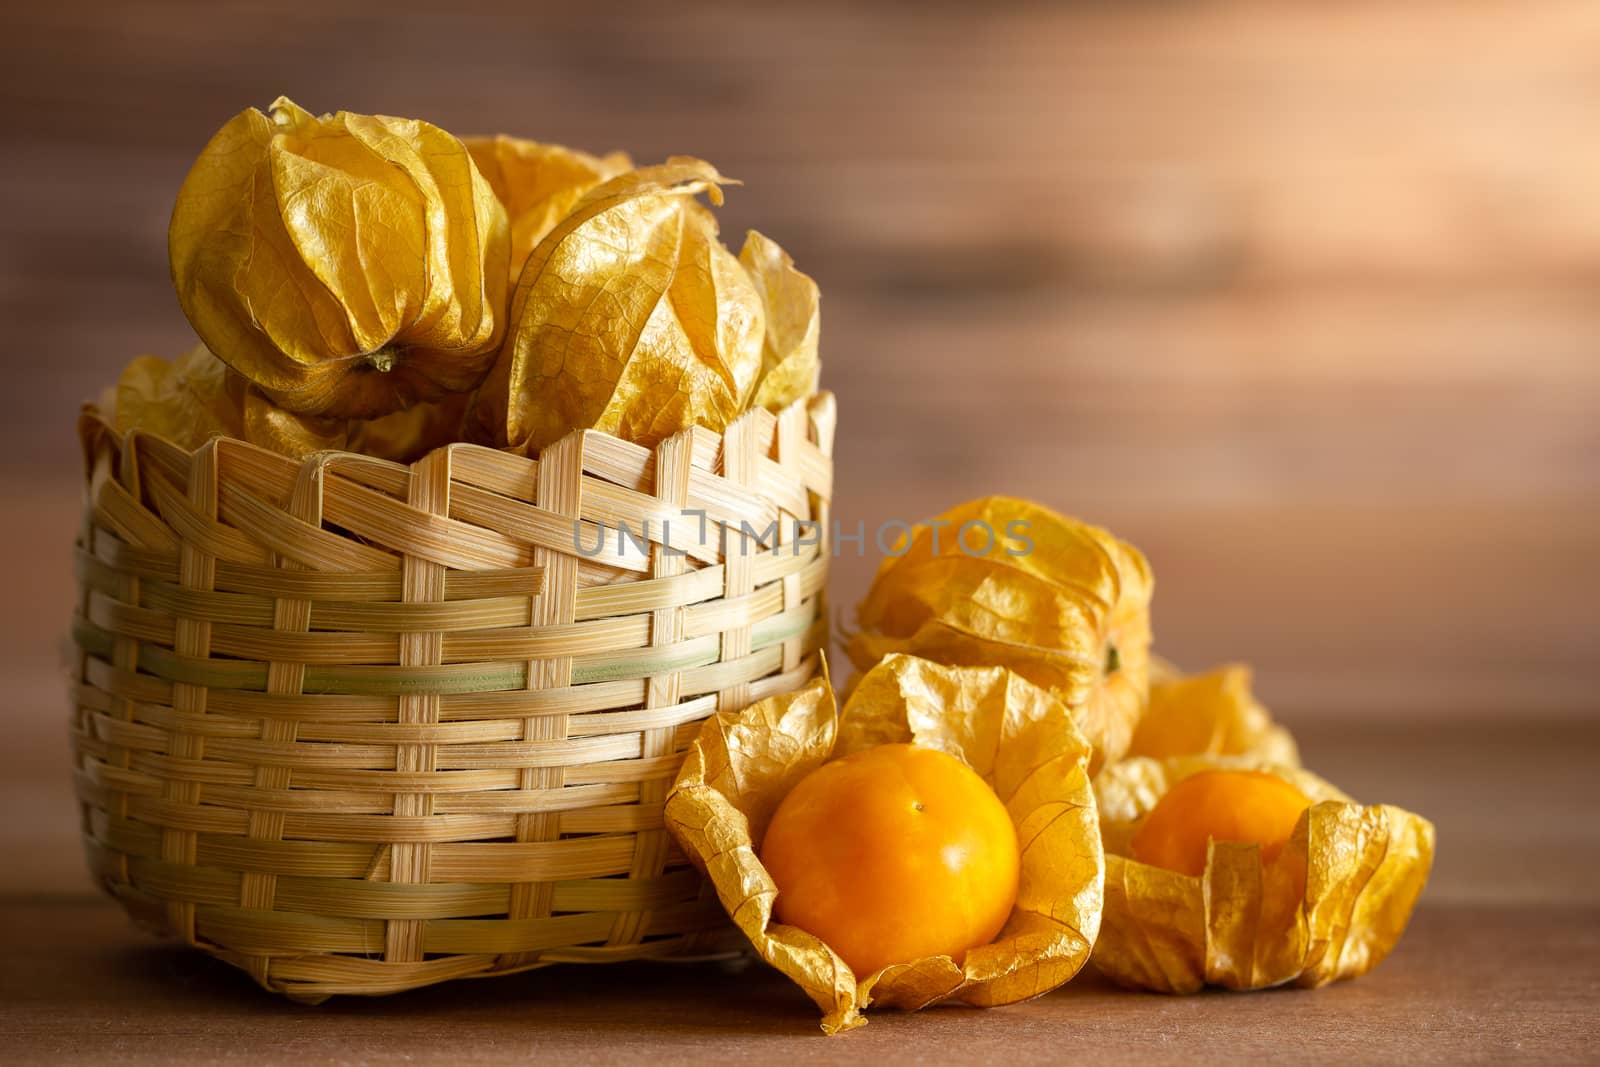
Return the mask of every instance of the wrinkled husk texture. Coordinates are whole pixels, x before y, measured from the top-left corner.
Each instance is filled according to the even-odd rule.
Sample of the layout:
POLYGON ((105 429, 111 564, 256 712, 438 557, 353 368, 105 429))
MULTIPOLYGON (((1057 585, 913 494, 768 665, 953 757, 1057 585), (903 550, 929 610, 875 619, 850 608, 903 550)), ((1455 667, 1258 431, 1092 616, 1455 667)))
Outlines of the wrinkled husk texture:
POLYGON ((1426 881, 1434 851, 1434 829, 1426 819, 1392 806, 1362 806, 1311 772, 1246 756, 1200 756, 1165 759, 1131 758, 1105 770, 1096 781, 1107 866, 1104 915, 1092 962, 1099 971, 1127 986, 1167 993, 1193 993, 1208 985, 1245 991, 1286 984, 1312 988, 1370 972, 1397 944, 1426 881), (1211 769, 1261 769, 1289 781, 1312 801, 1276 860, 1263 866, 1256 844, 1213 841, 1204 874, 1196 878, 1129 859, 1129 841, 1139 823, 1173 784, 1192 774, 1211 769))
POLYGON ((1147 704, 1152 574, 1141 552, 1109 533, 1024 500, 997 496, 968 502, 914 527, 882 564, 856 616, 859 629, 848 642, 850 658, 863 671, 889 653, 902 652, 953 665, 1008 667, 1029 680, 1052 691, 1069 709, 1094 750, 1092 770, 1123 755, 1147 704))
POLYGON ((648 446, 694 424, 720 431, 741 412, 755 405, 776 409, 815 390, 818 365, 819 299, 816 285, 771 241, 752 231, 740 258, 720 243, 715 215, 696 198, 702 193, 719 205, 724 177, 705 161, 680 156, 662 165, 626 171, 587 191, 530 251, 512 298, 509 337, 479 393, 470 430, 481 443, 533 453, 575 429, 596 429, 648 446))
POLYGON ((705 723, 665 804, 668 826, 693 861, 705 871, 728 913, 764 960, 794 980, 823 1011, 822 1030, 831 1034, 863 1025, 868 1004, 914 1010, 952 998, 985 1007, 1038 996, 1069 980, 1085 964, 1099 928, 1104 861, 1087 767, 1090 750, 1065 707, 1049 693, 1002 668, 948 668, 907 656, 891 656, 861 678, 841 714, 825 677, 796 693, 770 698, 737 713, 721 713, 705 723), (828 760, 875 744, 907 742, 939 749, 966 761, 993 787, 1014 820, 1021 849, 1020 885, 1014 912, 994 943, 970 950, 960 963, 948 956, 928 957, 857 977, 834 951, 812 934, 773 920, 776 887, 758 858, 759 843, 779 802, 801 778, 828 760))
POLYGON ((172 279, 184 312, 207 347, 285 410, 316 416, 373 418, 475 387, 490 367, 504 331, 510 248, 507 212, 459 139, 423 121, 342 112, 316 117, 281 97, 265 112, 247 108, 223 127, 204 148, 179 191, 168 235, 172 279))
POLYGON ((1191 676, 1165 671, 1161 677, 1152 677, 1148 704, 1129 745, 1127 755, 1160 758, 1194 755, 1250 755, 1273 765, 1299 767, 1300 760, 1296 743, 1288 730, 1274 722, 1269 712, 1253 695, 1249 667, 1229 665, 1191 676))
POLYGON ((511 231, 509 278, 514 285, 533 249, 567 215, 590 189, 632 169, 632 162, 626 153, 616 152, 600 157, 560 145, 536 142, 501 134, 491 137, 469 137, 462 140, 477 167, 507 212, 511 231))
POLYGON ((138 357, 125 367, 117 384, 88 407, 121 435, 136 430, 158 436, 193 451, 213 437, 234 437, 298 460, 322 450, 354 451, 398 462, 411 462, 433 449, 457 440, 469 395, 459 394, 372 419, 346 419, 298 414, 283 408, 217 358, 202 344, 173 360, 151 355, 138 357))
POLYGON ((446 443, 468 441, 532 455, 574 431, 592 428, 647 447, 694 425, 720 432, 752 406, 777 411, 816 393, 819 383, 820 292, 778 244, 751 230, 738 256, 721 242, 716 217, 699 196, 719 205, 725 179, 711 164, 684 156, 637 169, 625 153, 596 156, 568 147, 500 135, 462 139, 421 120, 341 112, 315 116, 282 96, 264 111, 246 108, 223 126, 201 152, 179 190, 169 230, 169 258, 176 294, 202 345, 178 374, 153 357, 131 368, 133 398, 122 418, 116 389, 91 406, 106 422, 196 447, 212 436, 235 436, 296 458, 324 450, 354 451, 407 463, 446 443))

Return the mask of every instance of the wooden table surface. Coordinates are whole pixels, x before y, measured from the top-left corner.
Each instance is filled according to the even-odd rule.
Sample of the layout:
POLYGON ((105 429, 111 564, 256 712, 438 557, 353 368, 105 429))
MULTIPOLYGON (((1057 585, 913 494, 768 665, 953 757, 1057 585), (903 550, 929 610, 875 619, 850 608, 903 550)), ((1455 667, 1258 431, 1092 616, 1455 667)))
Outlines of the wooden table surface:
MULTIPOLYGON (((987 1011, 948 1007, 918 1014, 874 1013, 863 1030, 832 1039, 821 1036, 811 1003, 779 975, 754 962, 740 972, 721 965, 566 966, 500 979, 459 983, 384 999, 337 998, 315 1009, 292 1004, 259 990, 240 971, 131 928, 119 910, 68 868, 71 840, 55 835, 31 852, 70 879, 64 884, 22 890, 28 875, 11 867, 0 878, 0 980, 0 1057, 33 1062, 202 1062, 230 1056, 276 1062, 609 1062, 648 1057, 659 1064, 745 1058, 901 1062, 979 1057, 1009 1062, 1191 1063, 1291 1057, 1299 1061, 1440 1062, 1589 1059, 1600 1034, 1600 893, 1600 827, 1594 823, 1600 780, 1593 772, 1600 729, 1576 723, 1447 729, 1317 726, 1301 732, 1307 758, 1359 798, 1393 802, 1426 813, 1439 827, 1435 872, 1407 935, 1392 956, 1367 978, 1322 989, 1175 998, 1117 990, 1088 974, 1035 1002, 987 1011)), ((11 819, 0 837, 0 856, 28 855, 30 833, 11 819)), ((30 810, 54 812, 63 799, 41 779, 30 810)))

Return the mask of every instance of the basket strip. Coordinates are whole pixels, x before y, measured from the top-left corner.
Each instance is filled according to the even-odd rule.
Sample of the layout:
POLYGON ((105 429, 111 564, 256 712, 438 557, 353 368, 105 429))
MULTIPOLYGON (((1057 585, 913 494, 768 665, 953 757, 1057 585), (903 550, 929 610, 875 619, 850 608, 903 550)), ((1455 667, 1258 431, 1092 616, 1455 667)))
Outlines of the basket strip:
POLYGON ((192 453, 141 433, 119 437, 90 417, 82 425, 89 490, 75 563, 81 591, 73 632, 81 653, 74 688, 75 781, 91 869, 129 912, 247 970, 262 985, 308 1001, 336 993, 375 994, 558 963, 692 956, 736 948, 737 934, 664 830, 661 801, 699 724, 712 712, 804 685, 827 638, 823 594, 829 553, 812 525, 827 515, 833 412, 826 396, 779 413, 751 412, 722 435, 696 428, 650 450, 585 430, 532 459, 459 444, 409 466, 333 452, 297 462, 224 438, 192 453))
MULTIPOLYGON (((402 561, 402 592, 405 603, 443 601, 446 559, 461 558, 450 552, 439 552, 433 540, 419 535, 435 532, 435 525, 418 523, 407 528, 405 539, 410 542, 402 561)), ((431 521, 448 513, 450 478, 450 452, 442 449, 431 454, 412 467, 408 503, 431 521)), ((393 913, 385 931, 385 961, 410 962, 422 959, 424 926, 402 910, 393 913)), ((390 877, 397 882, 428 882, 432 845, 427 842, 399 841, 392 846, 390 877)), ((438 665, 442 662, 444 635, 437 632, 414 632, 401 635, 399 657, 402 667, 438 665)), ((399 723, 429 724, 439 721, 439 693, 425 691, 408 692, 399 697, 399 723)), ((394 746, 397 772, 430 772, 434 770, 437 745, 413 742, 394 746)), ((431 792, 409 790, 396 794, 392 808, 397 817, 432 815, 434 806, 431 792)), ((519 563, 515 558, 471 559, 492 566, 519 563)), ((349 526, 348 520, 333 519, 349 526)))
MULTIPOLYGON (((535 485, 536 503, 541 510, 565 517, 569 526, 581 517, 582 473, 582 443, 580 435, 570 435, 540 454, 535 485)), ((540 546, 534 548, 534 563, 545 568, 546 586, 535 602, 531 622, 538 626, 562 628, 574 622, 578 581, 577 560, 571 555, 540 546)), ((509 922, 548 917, 553 909, 553 886, 547 881, 518 880, 511 887, 507 912, 509 922)), ((529 689, 560 690, 573 684, 574 657, 569 655, 528 662, 527 683, 529 689)), ((560 819, 550 812, 519 814, 515 828, 518 843, 550 841, 560 835, 560 819)), ((569 719, 566 715, 525 716, 522 735, 526 742, 566 741, 569 719)), ((566 785, 563 764, 527 767, 520 773, 521 790, 553 793, 566 785)), ((514 969, 531 961, 521 952, 511 951, 498 960, 497 968, 514 969)))
MULTIPOLYGON (((687 503, 692 472, 691 442, 681 438, 666 442, 656 450, 654 488, 665 514, 680 513, 687 503)), ((628 876, 639 881, 655 877, 665 868, 669 842, 664 829, 639 832, 634 839, 634 855, 628 876)), ((681 604, 661 607, 651 613, 649 638, 652 648, 669 648, 685 640, 689 629, 687 616, 690 610, 681 604)), ((648 678, 645 704, 647 710, 676 706, 681 699, 682 683, 681 672, 673 670, 648 678)), ((610 933, 609 945, 638 944, 651 917, 643 905, 618 917, 610 933)), ((687 556, 676 553, 664 532, 662 542, 651 546, 651 577, 672 579, 683 572, 687 556)), ((675 729, 665 724, 641 733, 641 760, 661 761, 675 749, 675 729)), ((659 778, 640 785, 640 804, 654 807, 664 802, 667 782, 659 778)), ((715 600, 705 605, 715 611, 715 600)))
MULTIPOLYGON (((736 486, 749 485, 754 479, 758 435, 766 420, 741 420, 724 435, 721 456, 722 472, 726 480, 736 486)), ((752 538, 742 529, 727 536, 732 545, 724 561, 725 579, 723 596, 726 600, 739 601, 754 590, 754 576, 751 556, 752 538)), ((720 635, 720 659, 725 662, 747 657, 753 650, 753 632, 747 621, 736 618, 720 635)), ((718 711, 740 710, 750 703, 748 684, 741 680, 732 682, 718 691, 718 711)))

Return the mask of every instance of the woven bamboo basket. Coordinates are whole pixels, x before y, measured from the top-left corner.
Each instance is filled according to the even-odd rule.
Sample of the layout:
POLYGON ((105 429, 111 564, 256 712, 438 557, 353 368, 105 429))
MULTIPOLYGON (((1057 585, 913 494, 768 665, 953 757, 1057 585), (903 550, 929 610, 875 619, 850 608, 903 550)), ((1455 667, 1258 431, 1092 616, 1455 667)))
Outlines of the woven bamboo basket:
POLYGON ((833 399, 825 393, 775 414, 753 410, 720 435, 694 428, 649 450, 591 430, 572 434, 532 459, 465 444, 438 450, 409 467, 342 452, 296 461, 226 438, 191 452, 137 432, 122 439, 90 415, 82 423, 89 489, 77 557, 75 780, 91 870, 131 914, 248 971, 262 986, 311 1002, 333 994, 377 994, 558 963, 714 955, 741 944, 736 932, 662 826, 663 797, 701 720, 806 682, 825 638, 833 399))

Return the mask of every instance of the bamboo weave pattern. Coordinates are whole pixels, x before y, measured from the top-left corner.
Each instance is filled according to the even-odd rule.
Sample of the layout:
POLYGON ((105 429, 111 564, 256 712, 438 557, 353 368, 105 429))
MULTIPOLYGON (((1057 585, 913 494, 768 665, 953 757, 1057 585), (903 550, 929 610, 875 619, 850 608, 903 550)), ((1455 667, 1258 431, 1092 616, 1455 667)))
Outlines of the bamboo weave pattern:
POLYGON ((120 439, 92 417, 82 424, 89 489, 77 554, 75 782, 93 874, 132 914, 248 971, 262 986, 310 1001, 337 993, 377 994, 550 964, 719 953, 741 941, 661 824, 663 796, 701 719, 804 684, 824 643, 834 400, 825 393, 777 413, 750 411, 721 435, 694 428, 648 450, 591 430, 572 434, 533 460, 466 444, 439 450, 408 467, 348 453, 322 453, 298 463, 235 440, 217 438, 193 454, 143 434, 120 439))

